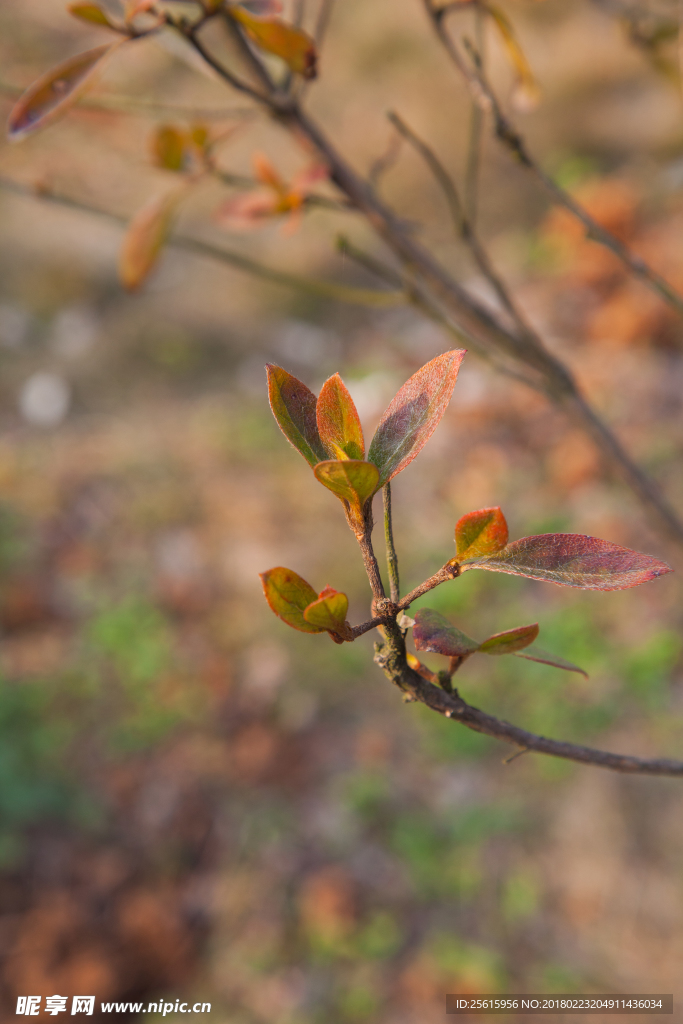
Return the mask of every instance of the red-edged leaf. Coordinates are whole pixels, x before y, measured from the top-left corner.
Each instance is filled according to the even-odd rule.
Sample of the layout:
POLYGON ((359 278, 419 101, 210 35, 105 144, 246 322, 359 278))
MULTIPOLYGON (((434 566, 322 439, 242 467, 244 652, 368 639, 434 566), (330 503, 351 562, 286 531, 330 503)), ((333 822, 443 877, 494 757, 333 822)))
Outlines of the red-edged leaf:
POLYGON ((308 79, 316 78, 317 55, 314 40, 302 30, 275 17, 261 17, 251 14, 242 7, 231 5, 227 8, 231 16, 242 25, 247 35, 259 48, 275 55, 282 59, 290 69, 308 79))
POLYGON ((182 171, 185 163, 186 147, 186 133, 172 125, 160 125, 156 129, 152 138, 152 152, 155 163, 160 167, 171 171, 178 172, 182 171))
POLYGON ((318 431, 330 458, 344 460, 348 459, 365 460, 365 451, 363 433, 357 410, 351 396, 337 372, 326 381, 321 390, 317 401, 316 412, 318 431))
POLYGON ((471 512, 462 517, 455 526, 456 553, 459 560, 495 553, 504 548, 508 541, 508 526, 500 507, 492 507, 471 512))
POLYGON ((317 601, 318 596, 311 586, 295 572, 284 567, 276 567, 260 575, 266 599, 274 613, 289 625, 298 630, 309 633, 324 632, 326 628, 307 622, 303 613, 312 603, 317 601))
POLYGON ((310 624, 333 632, 344 631, 348 609, 348 598, 344 593, 338 592, 330 587, 326 587, 320 594, 317 600, 308 605, 304 611, 304 618, 310 624))
POLYGON ((321 483, 342 499, 347 501, 353 506, 361 510, 365 502, 378 490, 379 480, 379 473, 375 465, 367 461, 345 459, 345 460, 328 460, 320 462, 314 469, 315 476, 321 483))
POLYGON ((588 679, 588 673, 584 670, 570 662, 556 655, 550 654, 535 646, 531 646, 520 652, 515 652, 515 656, 559 668, 568 671, 579 673, 588 679))
POLYGON ((138 211, 130 222, 125 234, 119 256, 119 276, 122 283, 128 290, 134 290, 141 286, 156 264, 162 249, 169 235, 177 208, 190 183, 184 182, 181 187, 163 195, 155 197, 138 211))
POLYGON ((68 4, 67 9, 68 13, 86 22, 110 28, 116 28, 115 24, 111 22, 105 11, 101 9, 99 5, 95 3, 81 2, 76 2, 68 4))
POLYGON ((368 452, 368 459, 380 469, 380 485, 382 486, 405 468, 416 456, 430 437, 443 415, 452 395, 458 372, 465 350, 451 350, 430 361, 414 374, 399 391, 383 415, 368 452))
POLYGON ((413 640, 417 649, 453 657, 465 657, 479 650, 479 643, 466 635, 452 625, 436 610, 425 608, 416 612, 413 633, 413 640))
POLYGON ((634 587, 672 571, 671 567, 655 558, 594 537, 571 534, 544 534, 524 538, 514 542, 496 554, 479 556, 462 563, 462 569, 480 568, 554 582, 566 586, 607 591, 634 587))
POLYGON ((312 467, 326 459, 326 453, 318 432, 316 421, 316 397, 305 384, 279 366, 267 364, 268 387, 271 410, 280 428, 295 449, 300 452, 312 467))
POLYGON ((74 104, 92 83, 95 69, 109 52, 121 43, 103 45, 79 54, 65 61, 42 76, 23 94, 11 112, 8 121, 8 134, 10 139, 16 140, 56 120, 74 104))
POLYGON ((537 638, 539 631, 538 623, 526 626, 519 627, 490 636, 479 647, 479 651, 491 655, 497 655, 512 654, 529 646, 537 638))

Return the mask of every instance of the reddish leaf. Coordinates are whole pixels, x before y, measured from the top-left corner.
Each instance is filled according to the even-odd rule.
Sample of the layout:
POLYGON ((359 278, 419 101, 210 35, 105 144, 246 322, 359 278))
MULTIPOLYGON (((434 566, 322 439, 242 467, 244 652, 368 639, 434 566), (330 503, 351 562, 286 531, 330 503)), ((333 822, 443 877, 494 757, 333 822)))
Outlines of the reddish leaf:
POLYGON ((79 54, 62 63, 49 71, 35 82, 21 97, 11 112, 8 121, 8 132, 10 139, 16 140, 54 121, 73 105, 91 84, 94 70, 108 53, 121 43, 114 43, 97 47, 79 54))
POLYGON ((400 390, 383 415, 368 452, 368 459, 380 469, 380 486, 384 485, 411 462, 429 439, 444 413, 452 394, 465 350, 451 350, 430 361, 412 376, 400 390))
POLYGON ((413 630, 413 640, 417 649, 453 657, 464 657, 476 652, 479 648, 478 642, 469 637, 452 625, 436 610, 425 608, 418 611, 415 616, 415 626, 413 630))
POLYGON ((508 526, 500 507, 494 507, 471 512, 462 517, 455 526, 456 553, 459 560, 498 552, 506 546, 508 539, 508 526))
POLYGON ((316 397, 303 383, 283 369, 271 364, 267 364, 268 386, 271 410, 282 431, 290 442, 313 467, 326 459, 326 453, 318 432, 316 421, 316 397))
POLYGON ((362 509, 366 502, 378 489, 379 481, 379 473, 375 465, 367 461, 345 459, 345 460, 328 460, 320 462, 314 469, 316 477, 321 483, 342 499, 347 501, 357 509, 362 509))
POLYGON ((349 392, 337 372, 326 381, 321 390, 317 401, 316 412, 318 430, 322 441, 330 457, 336 459, 364 460, 365 452, 363 433, 357 410, 349 392))
POLYGON ((98 4, 85 2, 70 3, 67 7, 67 12, 84 21, 98 25, 114 28, 117 28, 110 20, 106 12, 101 9, 98 4))
POLYGON ((344 593, 338 592, 330 587, 326 587, 320 594, 317 600, 308 605, 304 611, 304 618, 310 624, 334 632, 344 631, 348 609, 348 598, 344 593))
POLYGON ((228 9, 231 16, 242 25, 249 38, 260 48, 281 58, 291 70, 308 79, 316 78, 317 57, 314 40, 302 30, 273 17, 260 17, 249 13, 242 7, 230 5, 228 9))
POLYGON ((478 556, 462 564, 462 569, 479 568, 544 580, 567 586, 599 590, 618 590, 636 586, 672 571, 669 565, 652 557, 594 537, 570 534, 544 534, 524 538, 514 542, 495 554, 478 556))
POLYGON ((274 613, 289 625, 298 630, 309 633, 324 632, 326 628, 307 622, 303 613, 312 603, 317 601, 318 596, 311 586, 301 577, 293 571, 284 567, 276 567, 260 575, 267 601, 274 613))
POLYGON ((519 627, 490 636, 479 647, 479 651, 491 655, 497 655, 512 654, 529 646, 538 636, 539 628, 538 624, 519 627))
POLYGON ((535 646, 531 646, 520 652, 515 652, 515 656, 556 667, 568 671, 579 673, 588 679, 588 673, 584 670, 570 662, 560 657, 550 654, 535 646))
POLYGON ((128 290, 133 290, 141 286, 154 267, 170 232, 175 214, 179 203, 187 191, 188 183, 184 182, 182 187, 160 196, 155 197, 135 214, 130 223, 125 234, 119 256, 119 276, 122 283, 128 290))
POLYGON ((176 172, 182 171, 185 163, 186 143, 186 134, 173 125, 160 125, 155 130, 152 141, 152 150, 155 163, 162 168, 176 172))

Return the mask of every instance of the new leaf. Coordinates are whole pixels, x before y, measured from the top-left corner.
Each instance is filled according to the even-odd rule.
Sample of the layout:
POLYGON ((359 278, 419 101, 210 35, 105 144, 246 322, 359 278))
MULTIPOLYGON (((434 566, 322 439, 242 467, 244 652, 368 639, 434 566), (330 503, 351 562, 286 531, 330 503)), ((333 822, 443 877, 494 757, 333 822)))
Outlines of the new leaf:
POLYGON ((301 577, 293 571, 284 567, 277 567, 260 574, 266 598, 273 612, 285 622, 297 630, 308 633, 325 632, 325 627, 309 623, 304 617, 305 610, 313 603, 317 602, 318 596, 311 586, 301 577))
POLYGON ((267 368, 269 397, 272 412, 282 431, 293 446, 299 451, 312 467, 325 460, 327 455, 319 434, 316 419, 316 397, 301 381, 280 367, 268 363, 267 368))
POLYGON ((316 78, 317 55, 314 41, 306 32, 275 17, 260 17, 249 13, 242 7, 230 5, 228 11, 232 18, 241 24, 249 38, 261 49, 275 55, 284 61, 292 71, 308 79, 316 78))
POLYGON ((521 539, 508 545, 497 553, 475 556, 462 563, 462 570, 477 568, 523 576, 534 579, 550 581, 565 586, 607 591, 634 587, 672 571, 667 564, 648 555, 590 536, 570 534, 542 534, 521 539))
POLYGON ((465 350, 451 350, 430 361, 414 374, 399 391, 383 415, 368 452, 368 459, 378 467, 380 472, 380 486, 383 486, 411 462, 429 439, 443 415, 452 395, 459 369, 465 350))
POLYGON ((463 516, 456 525, 455 530, 456 552, 459 561, 481 555, 486 555, 498 552, 506 546, 508 539, 508 526, 500 507, 494 507, 474 511, 463 516))
POLYGON ((189 183, 184 181, 182 186, 163 195, 155 197, 139 210, 132 219, 125 233, 119 257, 119 276, 124 286, 130 290, 139 288, 154 268, 172 227, 177 208, 188 189, 189 183))
POLYGON ((490 636, 477 649, 482 653, 493 655, 513 654, 529 646, 537 638, 539 631, 538 624, 519 627, 490 636))
POLYGON ((514 652, 515 656, 540 663, 545 664, 565 670, 581 674, 588 679, 588 673, 584 670, 572 663, 560 657, 546 652, 540 648, 534 646, 530 646, 521 651, 514 652))
POLYGON ((344 593, 338 592, 330 587, 326 587, 320 594, 317 600, 308 605, 303 614, 306 621, 311 625, 333 632, 344 632, 348 610, 348 598, 344 593))
POLYGON ((338 496, 360 511, 368 499, 377 491, 379 484, 379 473, 376 466, 370 462, 347 459, 343 460, 326 460, 315 466, 314 471, 316 478, 325 486, 338 496))
POLYGON ((321 440, 330 458, 341 459, 365 460, 365 450, 363 434, 357 410, 349 392, 337 372, 326 381, 321 390, 317 402, 316 410, 317 426, 321 440))

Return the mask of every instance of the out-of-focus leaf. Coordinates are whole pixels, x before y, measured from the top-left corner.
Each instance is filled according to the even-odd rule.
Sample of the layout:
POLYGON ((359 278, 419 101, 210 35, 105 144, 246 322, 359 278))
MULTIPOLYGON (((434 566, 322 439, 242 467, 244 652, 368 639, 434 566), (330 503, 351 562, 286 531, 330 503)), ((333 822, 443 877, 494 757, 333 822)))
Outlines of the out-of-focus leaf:
POLYGON ((152 141, 152 150, 155 163, 160 167, 177 173, 184 169, 185 159, 186 136, 184 132, 172 125, 161 125, 155 130, 152 141))
POLYGON ((316 420, 316 397, 302 382, 282 368, 271 364, 267 364, 268 387, 271 410, 280 428, 295 449, 299 451, 312 467, 325 460, 326 453, 318 432, 316 420))
POLYGON ((8 121, 8 134, 10 139, 16 140, 56 120, 75 103, 92 83, 94 71, 106 55, 121 43, 103 45, 79 54, 65 61, 42 76, 23 94, 11 112, 8 121))
POLYGON ((500 507, 492 507, 471 512, 462 517, 457 523, 455 529, 456 550, 458 559, 465 559, 494 553, 504 548, 508 540, 508 526, 500 507))
POLYGON ((361 510, 365 503, 376 491, 379 485, 379 473, 376 466, 369 462, 358 460, 343 459, 345 460, 324 460, 314 467, 315 477, 325 486, 342 499, 347 501, 353 506, 361 510))
POLYGON ((568 671, 579 673, 588 679, 588 673, 584 670, 570 662, 556 655, 550 654, 535 646, 531 646, 520 652, 515 652, 515 656, 559 668, 568 671))
POLYGON ((170 232, 177 207, 189 188, 189 182, 184 182, 182 186, 161 196, 154 197, 134 215, 125 233, 119 256, 119 276, 122 283, 128 290, 134 290, 141 286, 153 269, 170 232))
POLYGON ((105 11, 96 3, 80 2, 70 3, 67 7, 67 12, 82 20, 87 22, 112 28, 117 28, 110 20, 105 11))
POLYGON ((503 44, 517 76, 517 84, 513 97, 516 106, 520 109, 528 110, 532 109, 538 104, 540 97, 540 90, 525 54, 515 35, 513 27, 506 14, 498 8, 486 3, 484 7, 498 28, 503 44))
POLYGON ((318 432, 330 458, 343 460, 347 459, 364 460, 365 452, 363 433, 357 410, 349 392, 343 383, 337 372, 326 381, 321 390, 317 401, 316 412, 318 432))
POLYGON ((231 16, 242 25, 249 38, 260 48, 281 58, 291 70, 308 79, 316 78, 317 55, 314 41, 306 32, 275 17, 261 17, 251 14, 241 6, 231 5, 227 8, 231 16))
POLYGON ((330 587, 326 587, 320 594, 317 600, 308 605, 304 611, 304 618, 311 625, 334 632, 344 630, 348 609, 348 598, 344 593, 338 592, 330 587))
POLYGON ((317 601, 318 596, 311 586, 295 572, 284 567, 276 567, 260 575, 266 599, 274 613, 289 625, 303 632, 312 633, 324 632, 326 628, 308 622, 304 617, 304 611, 313 603, 317 601))
POLYGON ((424 608, 417 611, 415 615, 415 626, 413 630, 413 639, 417 649, 453 657, 465 657, 479 650, 479 643, 466 635, 455 627, 437 611, 429 608, 424 608))
POLYGON ((507 573, 583 589, 614 590, 634 587, 672 571, 671 567, 658 559, 594 537, 571 534, 544 534, 519 539, 495 554, 477 556, 461 563, 462 570, 478 568, 507 573))
POLYGON ((430 361, 414 374, 399 391, 383 415, 369 448, 368 459, 380 469, 380 485, 382 486, 405 468, 416 456, 430 437, 441 419, 452 394, 465 350, 451 350, 430 361))
POLYGON ((538 623, 526 626, 519 627, 490 636, 479 647, 479 651, 491 655, 497 655, 512 654, 529 646, 537 638, 539 631, 538 623))

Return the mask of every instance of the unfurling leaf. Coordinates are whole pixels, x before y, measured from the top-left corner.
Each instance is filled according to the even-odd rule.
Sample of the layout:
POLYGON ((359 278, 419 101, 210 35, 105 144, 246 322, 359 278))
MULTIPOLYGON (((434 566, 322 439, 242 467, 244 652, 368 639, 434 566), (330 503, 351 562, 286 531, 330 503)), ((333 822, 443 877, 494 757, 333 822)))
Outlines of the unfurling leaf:
POLYGON ((374 463, 358 460, 343 459, 338 461, 334 460, 321 461, 314 469, 315 477, 332 492, 360 511, 367 501, 377 491, 379 484, 379 473, 374 463))
POLYGON ((323 444, 332 459, 343 459, 364 460, 365 454, 364 439, 359 417, 353 400, 337 372, 326 381, 321 390, 317 401, 316 412, 318 431, 323 444))
POLYGON ((240 23, 248 36, 259 48, 275 55, 282 59, 292 71, 308 79, 316 78, 317 57, 314 40, 302 30, 274 17, 260 17, 249 13, 242 6, 230 5, 228 10, 232 18, 240 23))
POLYGON ((98 4, 85 2, 77 2, 67 5, 67 12, 84 21, 98 25, 104 26, 115 29, 116 27, 110 20, 106 12, 101 9, 98 4))
POLYGON ((155 163, 161 168, 176 172, 182 171, 185 163, 186 145, 186 137, 184 132, 172 125, 161 125, 155 130, 152 140, 152 151, 155 163))
POLYGON ((570 662, 558 656, 548 653, 541 649, 534 646, 531 646, 522 651, 514 652, 515 656, 540 663, 545 664, 565 670, 581 674, 588 679, 588 673, 584 670, 570 662))
POLYGON ((305 384, 282 368, 271 364, 267 364, 269 399, 272 412, 281 430, 296 450, 300 452, 310 465, 314 467, 325 460, 327 455, 319 435, 316 420, 316 397, 305 384))
POLYGON ((510 544, 497 553, 477 556, 461 563, 462 570, 478 568, 524 576, 532 579, 545 580, 566 586, 607 591, 634 587, 672 571, 670 566, 648 555, 590 536, 570 534, 542 534, 521 539, 510 544))
POLYGON ((458 560, 466 559, 481 555, 491 554, 499 551, 506 546, 508 539, 508 526, 500 507, 492 507, 471 512, 462 517, 456 525, 455 530, 456 549, 458 560))
POLYGON ((11 112, 8 121, 8 134, 10 139, 16 140, 56 120, 74 104, 92 83, 94 71, 105 56, 120 44, 106 44, 84 52, 65 61, 42 76, 23 94, 11 112))
POLYGON ((333 632, 344 632, 348 608, 348 598, 344 593, 338 592, 330 587, 326 587, 320 594, 317 599, 307 606, 303 613, 306 621, 311 625, 333 632))
POLYGON ((465 350, 451 350, 430 361, 414 374, 399 391, 383 415, 368 452, 368 459, 379 467, 381 487, 407 466, 416 456, 431 436, 443 415, 452 395, 459 369, 465 350))
POLYGON ((300 631, 308 633, 325 632, 325 627, 312 624, 304 619, 304 612, 310 605, 318 600, 318 596, 311 586, 301 577, 293 571, 284 567, 277 567, 260 574, 266 598, 273 612, 289 625, 300 631))
POLYGON ((538 623, 526 626, 519 627, 490 636, 478 648, 480 652, 493 655, 513 654, 529 646, 537 638, 539 631, 538 623))
POLYGON ((417 649, 453 657, 465 657, 474 653, 479 649, 479 643, 466 635, 449 623, 446 618, 434 609, 425 608, 419 610, 415 616, 415 626, 413 630, 413 640, 417 649))
POLYGON ((119 276, 122 283, 128 290, 134 290, 141 286, 154 267, 171 230, 173 220, 179 203, 187 191, 189 183, 185 182, 182 187, 164 195, 155 197, 138 211, 130 222, 125 234, 119 256, 119 276))
POLYGON ((496 7, 486 4, 484 8, 495 22, 501 36, 503 44, 517 76, 517 83, 513 99, 518 108, 524 110, 531 110, 538 104, 540 97, 540 90, 525 54, 516 37, 511 23, 503 11, 496 7))

